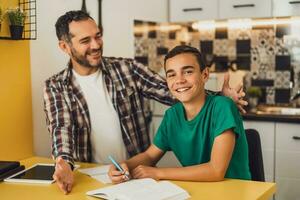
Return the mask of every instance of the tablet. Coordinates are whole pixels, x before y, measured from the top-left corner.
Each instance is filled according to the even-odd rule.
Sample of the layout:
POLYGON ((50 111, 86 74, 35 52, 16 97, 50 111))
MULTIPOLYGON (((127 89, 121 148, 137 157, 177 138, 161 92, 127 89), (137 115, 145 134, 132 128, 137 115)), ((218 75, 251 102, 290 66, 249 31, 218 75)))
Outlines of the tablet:
POLYGON ((4 181, 8 182, 12 182, 31 183, 35 183, 50 184, 54 182, 53 176, 55 169, 55 168, 54 164, 44 164, 38 163, 29 168, 19 172, 5 179, 4 180, 4 181))

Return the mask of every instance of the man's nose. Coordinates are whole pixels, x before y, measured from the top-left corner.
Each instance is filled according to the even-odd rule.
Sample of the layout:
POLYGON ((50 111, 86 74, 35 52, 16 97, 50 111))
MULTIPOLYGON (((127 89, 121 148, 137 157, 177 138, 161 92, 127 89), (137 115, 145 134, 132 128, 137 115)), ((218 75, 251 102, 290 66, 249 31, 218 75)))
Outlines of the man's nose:
POLYGON ((100 48, 102 44, 102 39, 101 41, 94 39, 91 41, 91 48, 94 49, 99 49, 100 48))

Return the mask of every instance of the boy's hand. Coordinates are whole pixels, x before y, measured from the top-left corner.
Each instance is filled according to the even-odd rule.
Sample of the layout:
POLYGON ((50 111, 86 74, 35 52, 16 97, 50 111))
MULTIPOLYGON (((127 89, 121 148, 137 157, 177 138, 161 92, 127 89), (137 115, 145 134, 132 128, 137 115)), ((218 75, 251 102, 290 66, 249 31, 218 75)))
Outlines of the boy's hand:
POLYGON ((65 194, 67 194, 71 192, 73 184, 74 184, 74 179, 73 172, 70 165, 64 160, 60 157, 57 157, 56 160, 55 171, 53 175, 53 177, 56 182, 58 186, 64 193, 65 194))
POLYGON ((245 114, 246 112, 243 107, 249 104, 248 103, 248 102, 244 100, 243 99, 244 95, 245 97, 245 93, 243 90, 243 86, 244 85, 240 84, 234 89, 229 86, 229 73, 226 73, 224 76, 224 81, 222 89, 223 96, 224 95, 231 98, 237 105, 237 106, 241 113, 245 114))
POLYGON ((124 171, 123 173, 117 169, 116 168, 114 165, 110 165, 109 171, 108 174, 113 183, 115 184, 128 181, 129 179, 126 177, 130 177, 129 171, 128 169, 128 165, 127 167, 126 163, 121 163, 120 165, 124 171))
POLYGON ((160 173, 159 169, 155 167, 151 167, 142 165, 140 165, 137 167, 133 170, 132 169, 132 174, 133 178, 139 179, 142 178, 152 178, 156 180, 159 180, 160 178, 160 173))

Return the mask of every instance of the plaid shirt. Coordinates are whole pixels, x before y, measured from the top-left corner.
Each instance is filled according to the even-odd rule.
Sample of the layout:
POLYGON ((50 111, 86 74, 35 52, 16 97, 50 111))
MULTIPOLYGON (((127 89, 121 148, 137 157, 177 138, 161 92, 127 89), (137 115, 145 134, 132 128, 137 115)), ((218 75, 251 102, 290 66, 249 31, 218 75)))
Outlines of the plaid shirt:
MULTIPOLYGON (((174 101, 169 92, 165 81, 162 77, 151 71, 143 65, 131 59, 113 58, 103 57, 101 67, 102 73, 110 96, 114 107, 118 114, 121 127, 123 141, 130 156, 132 156, 144 151, 150 144, 150 140, 148 132, 146 119, 147 109, 144 105, 145 97, 149 99, 154 99, 164 104, 171 105, 174 101)), ((47 125, 52 139, 52 154, 54 157, 61 156, 72 165, 74 161, 89 162, 92 160, 90 135, 91 131, 91 125, 88 107, 80 87, 72 73, 72 67, 70 63, 68 68, 46 80, 44 91, 44 110, 46 114, 47 125)))

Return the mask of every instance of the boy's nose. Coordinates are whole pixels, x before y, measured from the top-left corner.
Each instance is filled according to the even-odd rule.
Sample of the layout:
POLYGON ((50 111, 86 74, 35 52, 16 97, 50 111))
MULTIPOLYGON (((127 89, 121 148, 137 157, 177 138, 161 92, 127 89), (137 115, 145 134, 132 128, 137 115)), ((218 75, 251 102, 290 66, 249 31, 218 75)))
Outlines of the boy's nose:
POLYGON ((183 75, 179 75, 176 81, 177 84, 185 83, 186 81, 185 77, 183 75))

